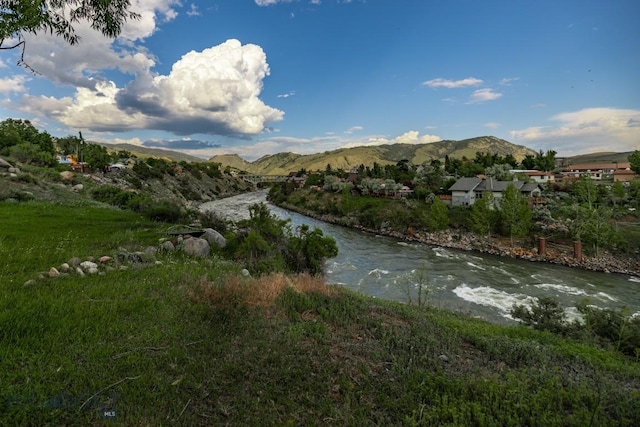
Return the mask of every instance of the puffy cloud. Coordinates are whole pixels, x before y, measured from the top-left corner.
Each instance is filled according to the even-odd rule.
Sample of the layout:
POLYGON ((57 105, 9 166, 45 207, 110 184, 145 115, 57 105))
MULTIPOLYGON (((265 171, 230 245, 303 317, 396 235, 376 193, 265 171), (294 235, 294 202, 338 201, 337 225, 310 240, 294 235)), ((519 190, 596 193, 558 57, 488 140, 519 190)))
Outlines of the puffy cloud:
POLYGON ((62 42, 59 37, 43 32, 36 34, 25 34, 26 45, 25 62, 43 76, 57 84, 94 88, 97 81, 104 80, 100 74, 107 69, 114 69, 126 74, 134 75, 146 72, 155 65, 156 59, 143 47, 134 45, 134 42, 142 40, 152 35, 156 30, 159 22, 165 22, 174 18, 177 14, 175 7, 180 5, 179 0, 134 0, 130 9, 140 14, 142 19, 126 22, 120 35, 116 41, 106 38, 100 33, 90 28, 89 22, 83 21, 74 24, 75 32, 82 38, 76 46, 70 46, 62 42))
POLYGON ((470 98, 470 100, 466 103, 469 104, 480 103, 497 99, 503 95, 500 93, 495 92, 490 88, 479 89, 474 91, 470 98))
POLYGON ((476 78, 470 77, 464 79, 455 81, 441 78, 438 78, 423 82, 422 85, 427 86, 433 88, 438 88, 442 87, 447 88, 459 88, 475 86, 479 85, 483 83, 483 81, 476 78))
POLYGON ((577 111, 558 114, 551 117, 551 121, 557 123, 551 126, 537 126, 524 129, 511 131, 510 135, 513 139, 526 144, 537 144, 542 148, 553 149, 564 155, 578 154, 588 151, 627 151, 640 149, 640 110, 608 108, 588 108, 577 111))
POLYGON ((242 45, 238 40, 229 40, 222 44, 199 52, 191 51, 174 64, 169 75, 154 75, 150 72, 142 73, 124 88, 117 88, 114 82, 94 81, 90 87, 77 87, 74 101, 70 104, 66 98, 57 103, 49 98, 28 97, 23 101, 24 107, 41 111, 50 117, 55 118, 68 126, 96 131, 111 131, 118 132, 135 129, 151 129, 164 130, 181 135, 200 133, 226 135, 253 135, 262 132, 266 123, 281 120, 284 113, 263 103, 258 97, 262 89, 262 80, 270 73, 264 52, 259 46, 250 44, 242 45))
POLYGON ((26 92, 25 84, 29 79, 22 75, 14 75, 16 76, 5 78, 0 78, 0 93, 4 94, 26 92))
POLYGON ((347 148, 359 146, 372 146, 394 144, 423 144, 437 142, 442 140, 439 136, 433 135, 420 135, 418 131, 408 131, 401 135, 391 139, 384 137, 372 137, 365 141, 353 141, 343 146, 347 148))

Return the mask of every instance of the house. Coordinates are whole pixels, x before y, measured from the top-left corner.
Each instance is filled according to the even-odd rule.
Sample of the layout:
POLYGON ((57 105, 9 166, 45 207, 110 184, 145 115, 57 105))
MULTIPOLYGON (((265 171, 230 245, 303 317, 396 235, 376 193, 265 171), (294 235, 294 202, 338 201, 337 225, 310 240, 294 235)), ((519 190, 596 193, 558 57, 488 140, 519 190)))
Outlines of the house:
POLYGON ((476 177, 472 178, 460 178, 454 185, 450 187, 451 195, 451 206, 471 206, 487 192, 492 192, 495 203, 499 204, 503 194, 507 187, 511 184, 521 191, 524 196, 530 198, 539 198, 541 194, 541 189, 537 183, 529 183, 521 181, 499 181, 492 178, 480 178, 476 177))
POLYGON ((614 162, 612 163, 596 163, 576 164, 568 165, 563 167, 563 172, 566 177, 575 178, 579 178, 583 176, 587 176, 594 180, 602 180, 605 175, 609 176, 613 175, 615 171, 629 169, 631 164, 628 162, 614 162))
POLYGON ((614 182, 628 182, 634 179, 640 178, 633 170, 626 169, 624 170, 618 170, 613 173, 613 178, 614 182))
POLYGON ((516 169, 508 171, 513 174, 517 173, 521 173, 525 175, 532 181, 536 183, 542 184, 556 181, 555 180, 555 174, 551 172, 547 172, 535 170, 514 170, 516 169))

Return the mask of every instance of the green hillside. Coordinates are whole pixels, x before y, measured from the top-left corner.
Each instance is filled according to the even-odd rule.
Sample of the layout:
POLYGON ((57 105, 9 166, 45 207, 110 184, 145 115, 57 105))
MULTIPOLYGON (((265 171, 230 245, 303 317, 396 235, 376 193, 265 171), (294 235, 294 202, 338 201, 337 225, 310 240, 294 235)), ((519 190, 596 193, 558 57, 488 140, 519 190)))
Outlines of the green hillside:
POLYGON ((381 165, 394 164, 401 160, 406 159, 415 164, 421 164, 436 159, 443 161, 446 155, 457 158, 474 158, 477 152, 496 154, 503 156, 510 154, 520 161, 528 154, 535 154, 535 151, 492 136, 485 136, 458 141, 443 141, 426 144, 400 144, 346 148, 308 155, 302 155, 291 153, 281 153, 265 156, 253 162, 248 162, 236 155, 221 155, 212 157, 210 161, 234 168, 252 173, 263 174, 286 174, 302 169, 311 170, 325 170, 328 164, 334 169, 348 170, 359 165, 372 166, 375 162, 381 165))

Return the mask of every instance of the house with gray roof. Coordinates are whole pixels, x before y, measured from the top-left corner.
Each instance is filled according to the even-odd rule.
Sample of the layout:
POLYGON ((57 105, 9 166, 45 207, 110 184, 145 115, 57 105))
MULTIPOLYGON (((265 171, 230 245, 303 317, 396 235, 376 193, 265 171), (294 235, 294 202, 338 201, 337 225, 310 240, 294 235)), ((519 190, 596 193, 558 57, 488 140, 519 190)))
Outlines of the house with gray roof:
POLYGON ((541 193, 541 189, 537 183, 529 183, 521 181, 499 181, 491 177, 483 178, 474 177, 472 178, 461 178, 449 189, 452 195, 451 202, 451 206, 471 206, 487 192, 491 192, 494 198, 495 204, 498 205, 506 188, 511 184, 521 191, 525 197, 540 197, 541 193))

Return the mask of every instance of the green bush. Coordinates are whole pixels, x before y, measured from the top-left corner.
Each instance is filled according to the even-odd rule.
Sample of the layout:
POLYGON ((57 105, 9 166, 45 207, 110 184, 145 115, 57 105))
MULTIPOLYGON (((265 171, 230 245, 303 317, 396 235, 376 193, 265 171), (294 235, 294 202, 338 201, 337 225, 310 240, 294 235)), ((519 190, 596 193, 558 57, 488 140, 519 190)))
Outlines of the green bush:
POLYGON ((153 201, 145 206, 141 213, 147 218, 156 221, 174 223, 180 221, 183 217, 183 212, 179 206, 166 200, 159 201, 153 201))
POLYGON ((581 302, 577 307, 579 312, 583 315, 583 320, 567 323, 565 311, 556 299, 549 297, 540 297, 530 308, 520 305, 514 305, 511 311, 511 315, 525 324, 539 330, 544 330, 590 343, 595 343, 605 348, 613 348, 628 356, 640 357, 640 318, 630 316, 625 309, 620 310, 602 309, 588 305, 588 301, 581 302))
POLYGON ((557 300, 551 297, 539 297, 535 303, 529 308, 523 305, 514 304, 510 314, 515 318, 520 320, 526 325, 531 326, 539 330, 545 330, 557 333, 563 333, 567 331, 566 316, 564 309, 557 300))

